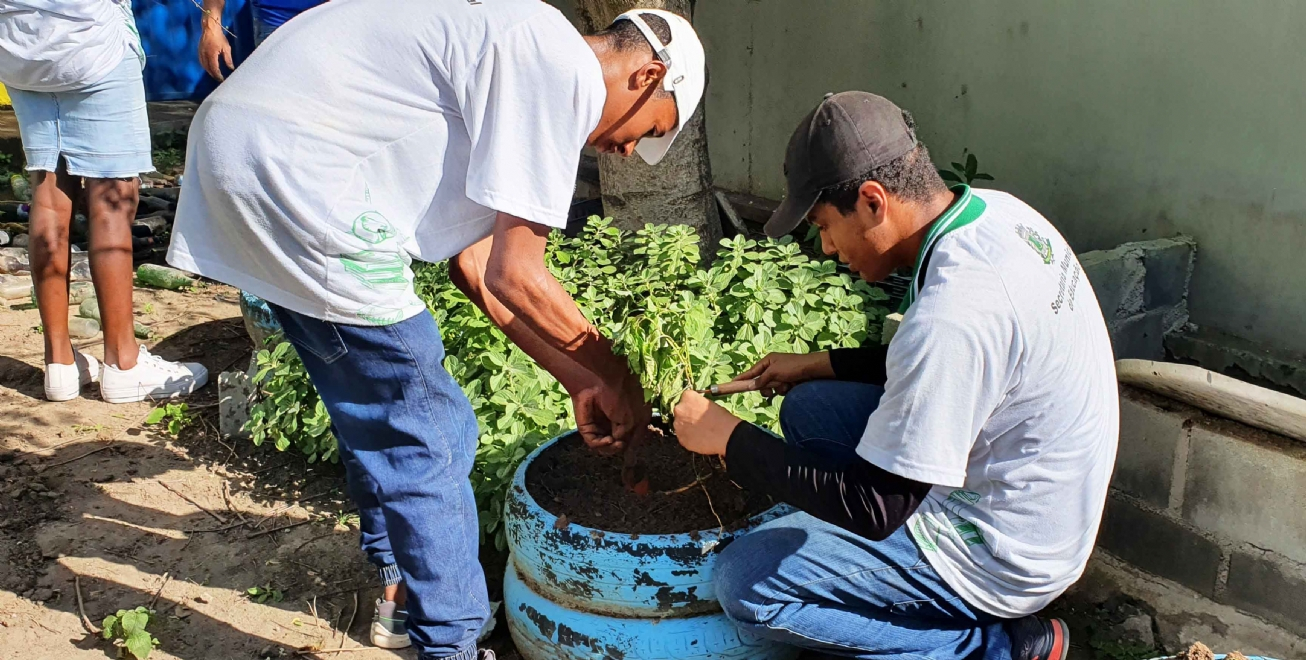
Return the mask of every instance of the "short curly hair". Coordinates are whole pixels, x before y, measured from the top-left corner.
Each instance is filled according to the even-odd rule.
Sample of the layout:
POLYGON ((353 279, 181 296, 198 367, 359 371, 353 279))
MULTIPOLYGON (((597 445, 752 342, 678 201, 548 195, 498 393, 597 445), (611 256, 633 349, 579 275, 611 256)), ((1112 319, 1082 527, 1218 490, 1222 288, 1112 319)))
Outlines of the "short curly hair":
POLYGON ((916 146, 906 154, 887 163, 872 169, 853 179, 822 189, 816 202, 832 204, 841 214, 848 215, 854 210, 862 184, 867 181, 877 181, 891 194, 903 200, 920 203, 928 202, 934 195, 947 190, 947 186, 933 164, 927 148, 916 136, 916 124, 910 113, 904 110, 902 114, 910 135, 916 146))

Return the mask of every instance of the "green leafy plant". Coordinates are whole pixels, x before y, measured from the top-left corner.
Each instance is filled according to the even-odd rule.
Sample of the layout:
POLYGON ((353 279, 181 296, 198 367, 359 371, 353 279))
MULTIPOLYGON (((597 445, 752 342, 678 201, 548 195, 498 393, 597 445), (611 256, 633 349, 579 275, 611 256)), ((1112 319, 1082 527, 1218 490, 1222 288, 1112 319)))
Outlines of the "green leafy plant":
POLYGON ((282 601, 284 596, 282 591, 269 584, 267 585, 250 587, 246 590, 246 594, 249 599, 256 603, 263 604, 269 602, 274 603, 278 603, 282 601))
POLYGON ((146 628, 152 616, 152 611, 143 606, 130 610, 119 610, 116 614, 107 616, 102 623, 102 635, 105 640, 110 640, 117 649, 119 657, 131 656, 139 660, 146 660, 153 649, 159 645, 159 641, 148 632, 146 628))
POLYGON ((278 450, 283 451, 293 446, 306 455, 310 463, 318 461, 339 462, 335 437, 330 430, 330 419, 325 407, 311 383, 299 357, 290 343, 282 341, 267 349, 260 350, 256 357, 257 372, 253 380, 259 384, 258 399, 251 408, 249 419, 243 428, 251 434, 254 445, 259 446, 270 439, 278 450))
POLYGON ((970 185, 975 181, 991 181, 995 179, 989 174, 979 171, 977 158, 973 153, 969 152, 968 148, 963 150, 962 162, 951 162, 951 170, 939 169, 939 173, 945 182, 952 184, 964 183, 970 185))
MULTIPOLYGON (((741 237, 723 241, 713 263, 702 266, 695 232, 686 226, 650 226, 633 233, 619 230, 607 219, 592 218, 582 236, 568 239, 556 231, 549 239, 546 263, 586 316, 606 335, 640 378, 649 402, 668 416, 684 390, 731 379, 771 351, 802 352, 858 344, 869 336, 878 337, 887 293, 839 271, 834 261, 808 257, 792 239, 758 242, 741 237)), ((463 389, 476 414, 481 431, 472 477, 483 533, 504 547, 501 518, 507 485, 521 459, 546 440, 574 427, 570 398, 558 382, 505 337, 450 280, 446 263, 415 267, 414 286, 439 324, 446 349, 445 367, 463 389)), ((271 437, 282 450, 292 445, 320 458, 335 444, 319 400, 289 343, 259 352, 259 397, 247 426, 258 444, 271 437)), ((743 419, 774 429, 778 427, 779 399, 767 400, 756 392, 721 400, 722 404, 743 419)))
POLYGON ((175 437, 179 435, 181 431, 195 423, 195 415, 189 412, 188 403, 169 403, 151 410, 145 421, 145 425, 160 425, 164 426, 168 434, 175 437))
POLYGON ((153 163, 157 171, 161 173, 167 173, 180 170, 184 164, 186 148, 186 135, 182 133, 171 133, 156 137, 152 155, 153 163))

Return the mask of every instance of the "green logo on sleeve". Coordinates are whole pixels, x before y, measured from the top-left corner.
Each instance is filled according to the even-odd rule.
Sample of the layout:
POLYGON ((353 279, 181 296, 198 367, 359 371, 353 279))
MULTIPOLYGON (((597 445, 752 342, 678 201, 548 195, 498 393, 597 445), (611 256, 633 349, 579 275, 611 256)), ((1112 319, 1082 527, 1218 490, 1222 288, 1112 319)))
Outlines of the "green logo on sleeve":
POLYGON ((1038 254, 1046 265, 1051 265, 1054 259, 1053 251, 1051 242, 1033 229, 1022 224, 1016 227, 1017 232, 1038 254))

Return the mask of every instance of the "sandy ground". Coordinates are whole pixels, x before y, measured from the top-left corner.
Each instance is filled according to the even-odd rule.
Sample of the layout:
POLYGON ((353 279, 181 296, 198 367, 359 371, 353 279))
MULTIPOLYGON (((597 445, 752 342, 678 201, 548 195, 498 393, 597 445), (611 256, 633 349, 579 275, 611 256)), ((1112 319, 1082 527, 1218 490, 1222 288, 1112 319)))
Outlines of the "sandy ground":
MULTIPOLYGON (((137 289, 137 319, 151 326, 158 339, 145 342, 165 358, 199 361, 210 369, 212 383, 190 400, 198 422, 177 439, 144 424, 150 404, 112 405, 102 402, 93 386, 73 402, 51 403, 42 400, 42 342, 37 311, 0 310, 0 558, 0 659, 101 658, 114 656, 111 646, 81 624, 76 592, 79 584, 86 616, 95 625, 117 610, 151 605, 158 613, 148 628, 162 643, 151 657, 184 659, 290 657, 300 648, 352 648, 364 645, 376 591, 374 574, 356 546, 356 529, 338 470, 310 468, 294 456, 238 441, 224 444, 216 435, 216 373, 246 367, 252 347, 242 328, 233 288, 208 286, 191 293, 137 289), (252 587, 271 587, 283 593, 281 602, 254 603, 246 593, 252 587)), ((321 657, 411 658, 413 653, 372 650, 321 657)), ((87 341, 78 347, 100 357, 99 341, 87 341)))

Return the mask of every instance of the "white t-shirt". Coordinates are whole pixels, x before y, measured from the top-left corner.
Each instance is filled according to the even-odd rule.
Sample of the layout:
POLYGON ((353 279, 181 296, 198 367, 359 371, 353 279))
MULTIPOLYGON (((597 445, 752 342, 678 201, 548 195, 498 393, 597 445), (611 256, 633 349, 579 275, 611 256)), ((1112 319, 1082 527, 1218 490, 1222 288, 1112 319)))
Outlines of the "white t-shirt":
POLYGON ((16 89, 41 92, 60 92, 80 89, 100 81, 130 55, 136 56, 144 67, 144 56, 129 0, 0 0, 0 82, 16 89))
POLYGON ((555 228, 566 225, 581 150, 600 119, 606 95, 600 64, 590 47, 559 11, 537 0, 452 1, 410 0, 334 0, 302 14, 279 29, 201 105, 192 123, 183 183, 168 260, 174 265, 230 284, 283 307, 319 319, 348 324, 390 324, 425 310, 412 285, 411 259, 440 262, 490 234, 496 210, 555 228))
POLYGON ((1111 344, 1096 298, 1077 259, 1055 228, 1034 210, 1008 193, 976 189, 960 210, 980 215, 974 222, 942 235, 928 263, 923 286, 888 348, 886 391, 856 451, 861 457, 893 474, 936 485, 906 525, 925 556, 943 579, 969 603, 996 616, 1015 618, 1039 611, 1079 578, 1093 549, 1114 463, 1118 432, 1118 393, 1111 344))

